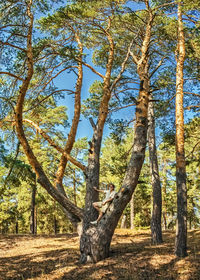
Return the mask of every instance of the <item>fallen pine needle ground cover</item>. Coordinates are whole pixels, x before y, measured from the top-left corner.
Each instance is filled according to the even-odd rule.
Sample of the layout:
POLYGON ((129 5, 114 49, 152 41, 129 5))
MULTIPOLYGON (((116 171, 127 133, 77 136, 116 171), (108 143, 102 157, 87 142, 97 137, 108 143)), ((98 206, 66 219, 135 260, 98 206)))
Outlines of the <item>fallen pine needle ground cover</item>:
POLYGON ((188 231, 188 256, 183 259, 175 257, 173 253, 175 234, 171 231, 167 231, 163 233, 163 244, 156 246, 151 244, 150 231, 138 231, 117 229, 113 237, 111 248, 110 257, 95 264, 89 264, 83 265, 79 264, 79 237, 75 234, 64 234, 55 236, 43 235, 34 236, 28 235, 0 235, 0 280, 26 280, 30 279, 39 280, 62 280, 67 279, 71 280, 75 279, 80 280, 151 280, 163 279, 170 280, 174 279, 181 280, 200 280, 200 230, 188 231))

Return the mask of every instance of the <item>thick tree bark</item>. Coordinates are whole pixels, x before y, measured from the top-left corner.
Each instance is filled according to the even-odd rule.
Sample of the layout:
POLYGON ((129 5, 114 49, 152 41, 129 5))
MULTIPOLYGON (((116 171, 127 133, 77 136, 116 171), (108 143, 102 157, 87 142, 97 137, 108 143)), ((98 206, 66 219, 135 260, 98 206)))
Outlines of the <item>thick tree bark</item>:
POLYGON ((108 240, 103 238, 98 232, 95 228, 91 228, 90 221, 91 221, 97 218, 97 212, 94 208, 92 204, 93 202, 98 200, 98 194, 93 188, 94 186, 99 187, 99 166, 100 151, 104 125, 108 114, 109 101, 111 97, 110 82, 111 77, 111 73, 114 57, 114 43, 109 31, 111 23, 110 18, 108 24, 108 28, 103 30, 106 36, 109 43, 109 47, 108 60, 106 67, 106 73, 104 77, 103 84, 103 96, 100 104, 98 120, 96 125, 93 125, 94 132, 92 142, 89 142, 90 145, 88 161, 88 165, 86 173, 87 174, 86 181, 86 188, 85 207, 84 212, 83 227, 81 236, 80 241, 80 247, 81 255, 80 262, 83 263, 90 261, 96 262, 101 259, 106 258, 108 255, 109 249, 108 245, 112 237, 110 234, 108 240), (106 242, 105 246, 101 246, 106 242))
MULTIPOLYGON (((30 6, 28 6, 28 15, 30 19, 30 23, 27 40, 27 73, 26 77, 23 81, 20 89, 16 107, 16 113, 15 118, 17 135, 22 145, 24 151, 37 176, 38 181, 56 201, 58 201, 71 216, 75 222, 79 222, 83 220, 83 226, 80 240, 81 262, 91 261, 96 262, 108 256, 112 236, 125 207, 130 200, 137 184, 141 169, 144 160, 147 136, 147 116, 149 96, 149 88, 146 76, 146 67, 151 30, 152 14, 147 25, 143 43, 141 50, 141 57, 137 61, 137 70, 140 80, 140 86, 139 95, 136 106, 136 118, 135 133, 132 154, 122 186, 120 190, 116 195, 112 203, 104 216, 99 223, 97 227, 91 226, 90 221, 96 218, 97 214, 92 206, 92 202, 98 199, 97 192, 92 188, 99 185, 99 158, 104 125, 108 114, 108 106, 111 95, 111 87, 110 83, 112 66, 114 58, 114 43, 110 33, 111 18, 108 19, 109 23, 106 29, 101 28, 107 37, 109 44, 109 52, 103 84, 103 96, 100 104, 97 124, 93 126, 94 130, 94 135, 90 145, 90 152, 88 162, 88 166, 86 170, 86 194, 84 214, 81 209, 75 206, 65 195, 62 189, 57 186, 56 188, 52 185, 34 154, 28 142, 23 129, 23 106, 25 98, 33 73, 33 57, 31 39, 32 41, 32 34, 33 18, 30 10, 30 6)), ((31 5, 31 1, 26 5, 31 5)), ((61 178, 62 174, 57 177, 61 178)))
POLYGON ((155 244, 159 244, 163 242, 162 237, 161 219, 162 207, 162 197, 160 180, 158 164, 157 153, 156 148, 155 129, 154 108, 153 102, 150 102, 149 106, 148 115, 148 142, 149 150, 150 168, 151 180, 152 184, 153 196, 153 205, 151 221, 151 229, 152 243, 155 244))
POLYGON ((184 151, 184 122, 183 99, 183 74, 185 54, 185 46, 183 25, 182 18, 182 9, 180 1, 178 4, 178 53, 176 75, 176 174, 177 196, 177 216, 176 231, 175 250, 175 254, 180 257, 184 257, 187 256, 187 198, 186 175, 185 153, 184 151))
POLYGON ((81 256, 81 262, 91 261, 96 262, 109 256, 109 252, 110 244, 114 231, 126 205, 129 202, 136 187, 141 169, 144 160, 147 137, 147 118, 148 98, 149 90, 145 91, 142 85, 145 85, 142 81, 140 93, 136 110, 136 119, 135 134, 132 154, 122 186, 120 190, 116 195, 112 203, 106 213, 100 221, 97 226, 88 225, 84 230, 82 234, 80 242, 81 256))
POLYGON ((90 261, 96 262, 109 256, 109 251, 111 239, 118 222, 128 202, 129 202, 136 187, 141 169, 144 160, 147 137, 147 116, 149 96, 149 86, 144 74, 140 72, 141 79, 139 96, 136 108, 136 116, 135 135, 133 143, 133 148, 131 157, 124 180, 122 186, 120 190, 116 195, 111 205, 104 216, 100 221, 97 227, 93 226, 87 224, 87 227, 85 227, 81 237, 80 243, 81 255, 81 262, 85 262, 90 261))
POLYGON ((109 89, 110 85, 110 77, 114 55, 114 44, 108 32, 107 33, 107 37, 110 44, 110 50, 106 73, 104 81, 104 95, 100 107, 98 121, 91 146, 92 150, 89 158, 88 169, 86 204, 84 217, 83 230, 80 241, 80 246, 81 256, 80 260, 82 263, 90 261, 95 262, 99 261, 109 256, 110 243, 115 229, 126 205, 129 202, 136 187, 145 156, 145 151, 147 139, 147 117, 149 97, 149 85, 147 77, 147 58, 151 35, 151 28, 153 17, 151 13, 150 14, 149 21, 146 27, 146 31, 141 49, 141 57, 139 59, 130 52, 134 61, 137 65, 137 72, 140 79, 140 86, 139 95, 136 106, 136 121, 134 138, 133 143, 133 148, 131 158, 129 163, 127 169, 122 186, 119 192, 116 194, 114 199, 107 211, 100 221, 97 226, 93 226, 89 223, 92 219, 96 218, 94 209, 92 207, 92 203, 94 200, 94 192, 92 192, 93 186, 97 186, 99 178, 99 157, 103 128, 108 112, 108 104, 111 94, 109 89))

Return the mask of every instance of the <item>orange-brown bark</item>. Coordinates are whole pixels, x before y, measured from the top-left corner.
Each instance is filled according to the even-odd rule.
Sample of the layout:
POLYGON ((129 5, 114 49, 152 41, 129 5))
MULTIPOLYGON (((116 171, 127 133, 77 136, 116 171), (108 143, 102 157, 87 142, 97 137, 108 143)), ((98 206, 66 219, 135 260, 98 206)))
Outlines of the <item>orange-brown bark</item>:
MULTIPOLYGON (((64 150, 67 155, 69 155, 73 147, 73 145, 75 141, 76 134, 79 122, 80 117, 81 105, 81 96, 82 82, 83 76, 82 57, 83 47, 79 37, 78 35, 71 26, 70 26, 75 35, 75 37, 79 47, 79 51, 80 55, 79 54, 78 69, 78 78, 76 84, 75 97, 74 112, 74 116, 72 122, 72 123, 66 144, 64 150)), ((62 191, 63 194, 65 194, 64 188, 63 187, 62 182, 64 175, 65 170, 69 156, 67 156, 67 157, 63 154, 60 161, 58 169, 56 175, 56 179, 55 184, 58 189, 62 191)), ((79 167, 83 170, 85 170, 85 168, 79 164, 79 167)))
POLYGON ((68 160, 76 166, 80 168, 81 170, 85 171, 86 167, 81 163, 68 154, 67 153, 67 152, 51 139, 37 124, 32 121, 28 119, 23 119, 23 122, 26 122, 30 124, 42 135, 44 139, 48 141, 48 143, 58 151, 68 160))
POLYGON ((183 99, 183 83, 184 85, 183 75, 185 55, 185 46, 184 31, 182 17, 182 5, 179 0, 178 7, 178 53, 176 73, 176 127, 176 174, 177 196, 177 224, 176 231, 175 250, 175 254, 180 257, 185 257, 187 254, 187 198, 186 175, 185 153, 184 151, 184 122, 183 99))
POLYGON ((33 19, 33 15, 31 12, 32 0, 27 3, 27 15, 29 19, 28 31, 27 36, 27 73, 25 78, 20 88, 15 113, 15 118, 16 130, 17 136, 29 161, 29 162, 36 174, 38 182, 44 187, 51 196, 55 199, 66 209, 72 212, 77 221, 80 221, 82 217, 82 210, 74 205, 69 199, 62 195, 59 191, 54 188, 49 180, 45 174, 40 164, 34 154, 28 142, 23 129, 23 107, 26 94, 31 80, 33 75, 33 60, 32 41, 33 19))

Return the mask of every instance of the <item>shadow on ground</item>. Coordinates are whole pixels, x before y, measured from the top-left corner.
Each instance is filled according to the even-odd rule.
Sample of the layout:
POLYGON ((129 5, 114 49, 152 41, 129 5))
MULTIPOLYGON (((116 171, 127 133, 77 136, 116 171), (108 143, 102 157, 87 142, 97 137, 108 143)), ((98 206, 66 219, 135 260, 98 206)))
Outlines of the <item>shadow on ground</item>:
MULTIPOLYGON (((189 256, 184 259, 176 258, 173 253, 174 247, 174 233, 170 232, 164 233, 164 243, 158 246, 152 246, 150 243, 149 233, 119 234, 114 235, 109 258, 96 264, 92 264, 80 265, 78 262, 79 258, 78 239, 71 238, 68 236, 49 237, 45 239, 45 245, 37 243, 35 247, 33 237, 27 237, 35 251, 26 254, 26 251, 22 254, 0 258, 0 279, 5 280, 40 279, 49 279, 90 280, 149 280, 163 279, 170 280, 176 279, 185 280, 196 280, 200 279, 200 231, 193 231, 189 233, 189 246, 188 248, 189 256), (53 237, 53 242, 50 246, 50 251, 48 243, 53 237), (51 246, 54 245, 54 238, 56 243, 55 248, 51 246), (76 248, 72 248, 76 242, 76 248)), ((20 241, 15 237, 15 250, 19 246, 23 246, 23 237, 19 237, 20 241)), ((12 238, 7 240, 9 245, 12 238)))

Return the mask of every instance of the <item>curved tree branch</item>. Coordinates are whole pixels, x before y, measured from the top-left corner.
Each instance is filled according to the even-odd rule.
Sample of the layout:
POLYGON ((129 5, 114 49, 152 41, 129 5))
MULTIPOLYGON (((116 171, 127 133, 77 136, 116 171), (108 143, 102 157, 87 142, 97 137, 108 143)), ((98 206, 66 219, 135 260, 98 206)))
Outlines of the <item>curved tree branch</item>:
POLYGON ((33 57, 32 42, 33 20, 33 15, 31 11, 32 4, 32 0, 31 0, 26 3, 27 7, 27 16, 29 19, 29 23, 27 37, 27 57, 26 61, 27 67, 27 73, 26 78, 23 82, 20 88, 16 107, 15 120, 17 136, 29 161, 29 162, 37 176, 37 180, 46 191, 57 201, 62 205, 64 209, 73 214, 73 219, 76 219, 77 222, 82 220, 83 213, 82 209, 73 204, 70 200, 54 187, 46 175, 40 163, 39 163, 32 150, 25 135, 22 123, 23 121, 22 115, 25 97, 30 83, 33 75, 33 57))
POLYGON ((83 171, 85 171, 86 167, 81 163, 75 159, 63 149, 50 138, 39 126, 32 121, 28 119, 23 119, 23 122, 29 123, 33 127, 39 132, 48 143, 58 151, 63 154, 64 157, 76 166, 80 168, 83 171))
POLYGON ((15 78, 19 80, 24 81, 24 79, 12 73, 3 71, 0 71, 0 74, 4 74, 15 78))

